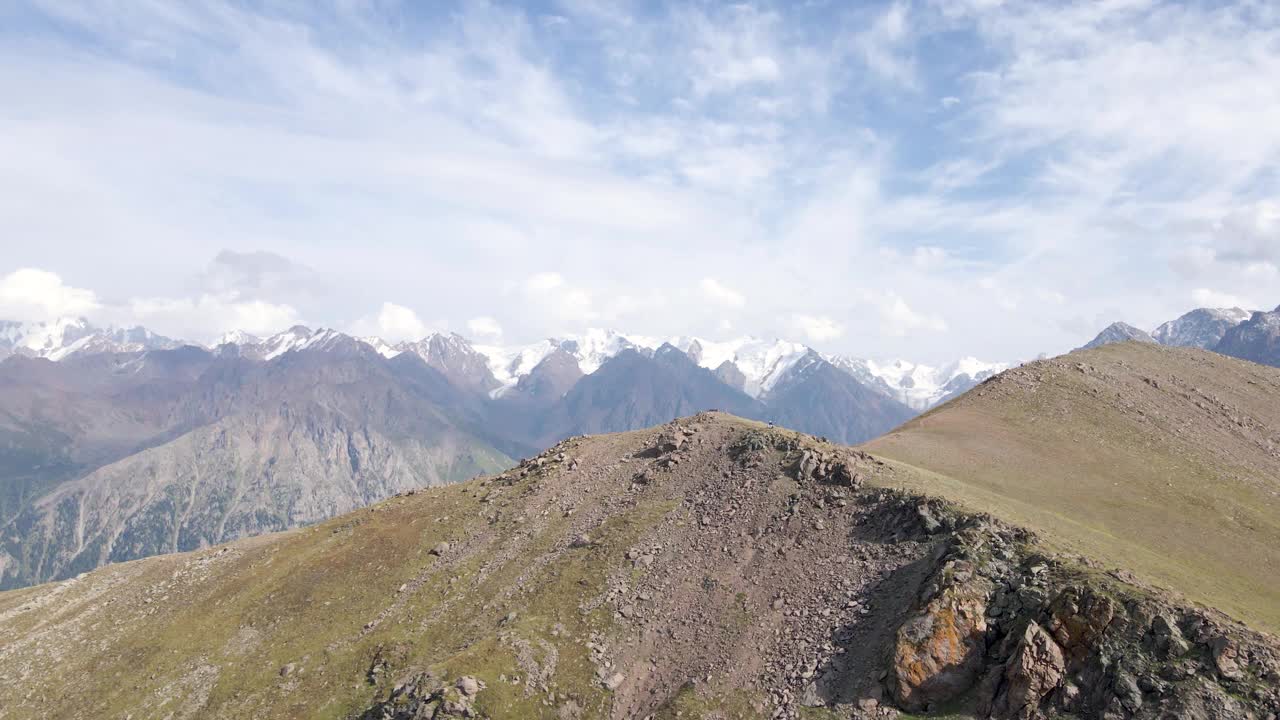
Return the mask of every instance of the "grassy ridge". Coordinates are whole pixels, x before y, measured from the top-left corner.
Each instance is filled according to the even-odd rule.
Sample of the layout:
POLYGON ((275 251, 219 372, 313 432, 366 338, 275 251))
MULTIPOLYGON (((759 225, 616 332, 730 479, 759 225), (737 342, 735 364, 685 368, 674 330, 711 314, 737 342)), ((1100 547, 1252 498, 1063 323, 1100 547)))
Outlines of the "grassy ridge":
POLYGON ((1041 530, 1049 542, 1134 572, 1139 576, 1231 613, 1263 630, 1280 631, 1280 377, 1279 371, 1199 351, 1132 343, 1108 346, 1022 367, 867 444, 867 450, 899 463, 894 482, 953 499, 1021 525, 1041 530))

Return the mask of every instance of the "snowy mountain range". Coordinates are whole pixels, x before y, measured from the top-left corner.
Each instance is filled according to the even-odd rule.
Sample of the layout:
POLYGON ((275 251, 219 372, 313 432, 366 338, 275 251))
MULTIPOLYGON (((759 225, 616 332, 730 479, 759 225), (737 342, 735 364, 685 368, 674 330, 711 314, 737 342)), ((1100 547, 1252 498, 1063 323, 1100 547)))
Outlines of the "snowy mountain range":
POLYGON ((1113 343, 1130 341, 1160 344, 1170 346, 1198 348, 1263 364, 1280 367, 1280 307, 1271 312, 1251 311, 1237 308, 1198 308, 1163 324, 1150 333, 1123 322, 1112 323, 1081 349, 1093 348, 1113 343))
MULTIPOLYGON (((1009 367, 1008 363, 989 363, 970 358, 935 367, 903 360, 881 361, 822 353, 802 343, 779 339, 769 340, 748 336, 724 341, 689 336, 657 337, 622 333, 605 329, 589 329, 581 334, 520 345, 476 344, 457 334, 434 333, 417 341, 392 343, 377 337, 353 337, 331 329, 296 326, 264 338, 240 331, 229 332, 214 342, 211 349, 232 348, 243 357, 266 362, 292 351, 324 350, 348 340, 358 340, 389 360, 403 353, 414 353, 458 385, 483 390, 496 399, 513 391, 554 353, 569 356, 583 376, 592 374, 610 359, 629 349, 649 356, 668 343, 727 384, 755 399, 764 398, 806 358, 819 358, 854 377, 859 382, 920 412, 967 390, 975 384, 1009 367)), ((0 322, 0 358, 13 354, 60 360, 82 354, 170 349, 184 345, 200 345, 163 337, 141 328, 98 328, 82 318, 68 318, 46 323, 0 322)))
POLYGON ((107 352, 134 352, 176 348, 187 343, 157 335, 142 327, 122 328, 96 328, 84 318, 62 318, 47 322, 22 323, 0 320, 0 360, 12 354, 46 358, 57 361, 79 354, 89 354, 107 352))

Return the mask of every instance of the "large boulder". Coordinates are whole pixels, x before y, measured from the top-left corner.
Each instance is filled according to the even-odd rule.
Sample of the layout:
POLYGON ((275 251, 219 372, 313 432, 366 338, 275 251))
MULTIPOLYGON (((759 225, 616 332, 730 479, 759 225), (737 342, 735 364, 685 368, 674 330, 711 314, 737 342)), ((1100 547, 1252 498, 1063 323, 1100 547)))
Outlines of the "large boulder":
POLYGON ((1066 664, 1062 650, 1052 636, 1036 622, 1029 622, 1005 667, 1002 691, 996 700, 993 714, 997 717, 1029 720, 1040 716, 1040 706, 1045 697, 1062 685, 1066 664))
POLYGON ((976 575, 966 561, 950 561, 943 567, 931 597, 927 599, 921 610, 899 628, 896 635, 893 654, 892 677, 895 699, 903 709, 918 711, 953 700, 973 686, 984 667, 987 601, 992 588, 989 581, 976 575))

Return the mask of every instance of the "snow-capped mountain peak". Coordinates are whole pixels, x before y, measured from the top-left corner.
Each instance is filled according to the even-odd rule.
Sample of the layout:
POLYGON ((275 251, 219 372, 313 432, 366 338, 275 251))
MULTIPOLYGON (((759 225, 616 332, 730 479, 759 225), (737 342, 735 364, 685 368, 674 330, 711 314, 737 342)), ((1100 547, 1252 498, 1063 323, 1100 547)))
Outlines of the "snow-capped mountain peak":
POLYGON ((262 338, 246 332, 242 330, 234 330, 224 334, 215 341, 213 346, 218 347, 224 345, 233 345, 237 346, 250 345, 256 345, 262 342, 262 338))
POLYGON ((1199 308, 1161 325, 1152 333, 1152 337, 1163 345, 1197 347, 1209 350, 1220 341, 1229 329, 1249 319, 1252 312, 1239 308, 1199 308))
POLYGON ((701 366, 714 371, 726 363, 732 364, 744 376, 744 385, 741 389, 753 397, 759 397, 773 388, 810 349, 802 344, 781 340, 765 340, 755 337, 747 336, 723 342, 717 342, 695 337, 680 337, 670 340, 671 344, 683 350, 701 366))
POLYGON ((45 322, 0 322, 0 358, 12 354, 43 358, 58 361, 80 354, 116 352, 136 352, 177 347, 183 343, 156 334, 141 327, 118 328, 114 327, 97 327, 82 317, 64 317, 45 322))
MULTIPOLYGON (((335 330, 298 325, 264 338, 242 331, 225 333, 214 346, 233 345, 243 357, 268 362, 293 351, 330 351, 362 343, 388 359, 410 351, 459 385, 499 396, 511 390, 555 352, 570 356, 584 375, 594 373, 608 360, 629 349, 651 356, 666 343, 686 354, 694 363, 714 373, 722 381, 758 399, 767 395, 774 387, 816 362, 829 362, 872 389, 921 411, 956 395, 1009 365, 983 362, 969 356, 938 368, 901 360, 881 362, 853 357, 822 354, 801 343, 747 336, 721 341, 692 336, 662 337, 628 334, 610 329, 591 328, 581 334, 550 338, 525 345, 474 345, 457 333, 433 333, 417 341, 392 344, 379 337, 353 337, 335 330)), ((0 322, 0 357, 15 353, 59 360, 81 353, 136 351, 176 347, 182 344, 140 328, 98 329, 82 318, 66 318, 46 323, 0 322)))
POLYGON ((925 410, 964 392, 978 383, 1010 367, 1008 363, 991 363, 968 357, 937 367, 899 359, 883 362, 846 356, 827 356, 827 360, 837 367, 849 373, 865 385, 888 395, 917 410, 925 410))

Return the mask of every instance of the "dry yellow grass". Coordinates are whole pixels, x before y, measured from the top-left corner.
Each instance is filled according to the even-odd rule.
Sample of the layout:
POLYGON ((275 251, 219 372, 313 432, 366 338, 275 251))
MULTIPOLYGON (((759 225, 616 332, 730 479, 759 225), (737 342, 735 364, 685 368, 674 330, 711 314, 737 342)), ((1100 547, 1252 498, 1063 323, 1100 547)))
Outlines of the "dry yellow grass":
POLYGON ((1280 632, 1280 371, 1202 351, 1125 342, 1018 368, 866 445, 867 450, 897 463, 896 483, 942 496, 1040 531, 1050 543, 1129 570, 1148 581, 1223 610, 1262 630, 1280 632))

